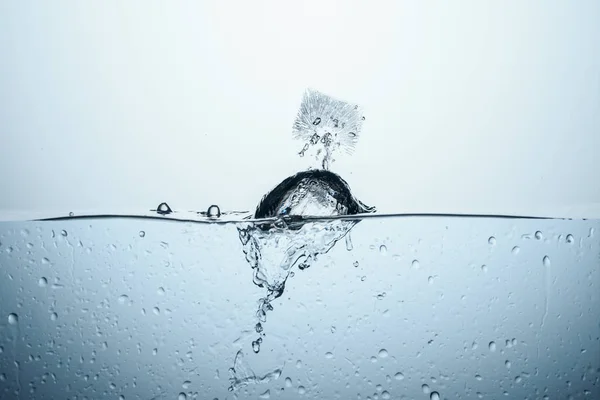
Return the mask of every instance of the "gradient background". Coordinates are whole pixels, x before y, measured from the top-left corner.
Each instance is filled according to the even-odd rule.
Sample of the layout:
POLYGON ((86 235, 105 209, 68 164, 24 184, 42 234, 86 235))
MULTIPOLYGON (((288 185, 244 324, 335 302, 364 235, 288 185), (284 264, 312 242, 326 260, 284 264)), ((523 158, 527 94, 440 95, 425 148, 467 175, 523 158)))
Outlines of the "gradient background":
POLYGON ((296 155, 303 145, 291 139, 291 127, 304 89, 309 87, 364 106, 367 119, 354 156, 340 157, 332 168, 347 180, 359 198, 385 212, 447 212, 502 213, 600 218, 600 3, 596 1, 465 1, 449 3, 431 1, 358 3, 327 1, 277 2, 213 2, 69 1, 45 2, 0 0, 0 217, 6 219, 81 211, 146 210, 165 200, 174 208, 201 210, 216 202, 225 210, 251 210, 263 194, 287 176, 309 165, 296 155))

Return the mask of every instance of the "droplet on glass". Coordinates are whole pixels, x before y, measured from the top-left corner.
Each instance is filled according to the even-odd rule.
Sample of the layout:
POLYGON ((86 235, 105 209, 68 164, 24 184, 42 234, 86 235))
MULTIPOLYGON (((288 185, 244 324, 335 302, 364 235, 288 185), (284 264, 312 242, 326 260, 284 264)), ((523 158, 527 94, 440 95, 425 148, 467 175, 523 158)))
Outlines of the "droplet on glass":
POLYGON ((333 357, 333 353, 329 352, 328 351, 325 355, 326 358, 328 359, 332 359, 333 357))
POLYGON ((320 124, 321 123, 321 119, 322 118, 318 117, 313 121, 313 125, 315 125, 315 126, 320 124))
POLYGON ((440 400, 440 396, 438 392, 434 391, 435 392, 432 392, 430 396, 430 400, 440 400))
POLYGON ((38 286, 41 287, 46 287, 48 283, 47 278, 43 277, 41 277, 38 281, 38 286))
POLYGON ((520 247, 518 246, 514 246, 511 251, 513 255, 517 255, 520 251, 520 247))
POLYGON ((417 261, 416 259, 412 261, 412 264, 411 264, 414 269, 418 269, 420 268, 420 264, 418 260, 417 261))
POLYGON ((568 234, 566 237, 566 242, 568 243, 572 243, 574 242, 574 238, 572 234, 568 234))
POLYGON ((490 351, 493 352, 497 351, 496 350, 496 343, 493 341, 491 341, 488 346, 490 351))
POLYGON ((178 396, 178 400, 187 400, 187 396, 184 392, 180 392, 178 396))
POLYGON ((430 392, 430 388, 427 384, 423 384, 422 386, 422 390, 424 394, 429 394, 430 392))
POLYGON ((539 240, 543 239, 543 235, 541 231, 536 231, 535 233, 535 237, 538 241, 539 240))
POLYGON ((258 340, 256 340, 252 342, 252 348, 255 353, 258 353, 260 350, 260 344, 258 340))
POLYGON ((221 216, 220 208, 216 205, 211 205, 208 209, 206 215, 210 218, 217 218, 221 216))
POLYGON ((159 287, 157 291, 157 294, 160 295, 164 295, 165 293, 165 289, 163 287, 159 287))
POLYGON ((304 386, 299 386, 298 389, 298 393, 302 395, 306 393, 306 390, 304 386))
POLYGON ((15 313, 10 313, 8 316, 8 323, 11 325, 16 325, 18 322, 18 315, 15 313))
POLYGON ((68 234, 66 230, 62 230, 61 233, 61 234, 63 237, 67 237, 68 235, 68 234))
POLYGON ((120 296, 119 296, 118 300, 119 304, 125 304, 128 299, 128 296, 124 294, 120 296))
POLYGON ((490 236, 488 240, 488 243, 493 246, 496 244, 496 238, 494 236, 490 236))
POLYGON ((380 254, 385 255, 387 254, 387 247, 385 245, 381 245, 379 249, 380 253, 380 254))
POLYGON ((481 269, 483 272, 487 272, 488 270, 487 264, 486 266, 484 263, 481 267, 481 269))
POLYGON ((543 257, 543 265, 546 267, 550 267, 550 259, 547 255, 543 257))
POLYGON ((394 376, 395 379, 398 380, 403 380, 404 378, 404 377, 403 373, 399 372, 397 372, 394 376))
POLYGON ((141 238, 145 237, 145 231, 139 231, 139 235, 141 238))
POLYGON ((56 321, 58 317, 57 313, 56 312, 52 312, 54 313, 51 313, 50 318, 52 321, 56 321))
POLYGON ((172 210, 168 204, 164 202, 163 202, 158 205, 156 212, 161 215, 167 215, 172 213, 172 210))
POLYGON ((356 269, 359 265, 359 262, 357 261, 356 260, 353 264, 353 265, 356 269))
POLYGON ((381 349, 380 351, 379 349, 378 356, 381 358, 387 358, 388 356, 389 355, 387 350, 385 349, 381 349))
POLYGON ((511 362, 508 360, 506 360, 505 363, 506 368, 509 369, 511 368, 511 362))

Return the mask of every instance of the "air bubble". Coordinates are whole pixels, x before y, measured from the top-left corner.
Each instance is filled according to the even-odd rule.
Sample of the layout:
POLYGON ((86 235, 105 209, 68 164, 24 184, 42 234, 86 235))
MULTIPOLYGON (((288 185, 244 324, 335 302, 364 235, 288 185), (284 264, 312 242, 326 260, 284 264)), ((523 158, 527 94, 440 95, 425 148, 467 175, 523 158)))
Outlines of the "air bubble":
POLYGON ((206 215, 210 218, 217 218, 221 216, 220 208, 216 205, 211 205, 208 209, 206 215))
POLYGON ((156 212, 161 215, 167 215, 172 213, 172 210, 167 203, 163 202, 158 205, 156 212))
POLYGON ((385 255, 387 254, 387 247, 385 245, 381 245, 379 249, 380 253, 380 254, 385 255))
POLYGON ((493 246, 496 245, 496 238, 494 236, 490 236, 488 240, 488 243, 493 246))
POLYGON ((412 264, 412 268, 417 269, 421 268, 420 267, 420 265, 419 261, 415 259, 414 261, 413 259, 411 266, 412 264))
POLYGON ((438 392, 434 391, 435 392, 432 392, 430 396, 430 400, 440 400, 440 396, 438 392))
POLYGON ((520 251, 520 247, 518 246, 514 246, 511 251, 513 255, 515 255, 519 254, 520 251))
POLYGON ((146 234, 145 231, 141 230, 143 231, 139 231, 139 237, 141 237, 141 238, 145 237, 146 234))
POLYGON ((550 267, 550 259, 547 255, 545 257, 544 255, 542 262, 543 260, 543 265, 546 267, 550 267))
POLYGON ((493 352, 497 351, 496 350, 496 343, 493 341, 491 341, 488 346, 490 351, 493 352))
POLYGON ((47 278, 43 277, 41 277, 38 281, 38 286, 41 287, 46 287, 48 283, 47 278))
POLYGON ((12 325, 16 325, 18 322, 18 315, 15 313, 10 313, 8 316, 8 323, 12 325))

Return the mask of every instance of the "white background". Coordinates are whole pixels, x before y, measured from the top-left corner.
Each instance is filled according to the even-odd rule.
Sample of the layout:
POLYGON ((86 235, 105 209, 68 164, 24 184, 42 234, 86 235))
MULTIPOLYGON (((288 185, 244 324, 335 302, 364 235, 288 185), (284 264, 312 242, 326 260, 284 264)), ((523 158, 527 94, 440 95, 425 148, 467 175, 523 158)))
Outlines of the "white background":
POLYGON ((143 212, 165 200, 179 210, 202 210, 216 202, 224 210, 252 210, 262 195, 287 176, 308 166, 306 158, 297 157, 302 144, 291 139, 291 127, 304 90, 309 87, 363 106, 367 118, 354 156, 340 157, 331 168, 345 178, 360 199, 382 212, 461 212, 600 217, 600 13, 600 1, 586 1, 338 2, 327 1, 175 2, 37 2, 0 0, 0 215, 4 217, 86 210, 108 211, 133 210, 143 212))

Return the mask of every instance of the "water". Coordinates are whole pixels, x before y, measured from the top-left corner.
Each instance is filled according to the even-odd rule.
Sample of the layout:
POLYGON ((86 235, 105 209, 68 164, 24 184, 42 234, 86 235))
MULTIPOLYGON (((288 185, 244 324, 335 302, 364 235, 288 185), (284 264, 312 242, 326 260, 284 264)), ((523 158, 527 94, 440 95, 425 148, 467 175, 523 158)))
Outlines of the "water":
POLYGON ((183 393, 188 398, 246 399, 268 394, 270 398, 374 398, 388 392, 390 398, 460 398, 495 397, 534 398, 552 395, 595 398, 599 396, 600 287, 598 221, 398 216, 312 220, 304 224, 283 218, 265 231, 264 222, 203 223, 143 218, 76 218, 52 221, 0 222, 0 349, 0 398, 47 398, 60 397, 172 399, 183 393), (272 310, 266 309, 264 323, 258 313, 266 297, 272 310), (348 250, 343 239, 351 228, 352 250, 348 250), (262 263, 254 268, 248 261, 259 253, 262 263), (253 351, 252 342, 262 337, 259 353, 253 351), (244 244, 242 231, 252 239, 244 244))

